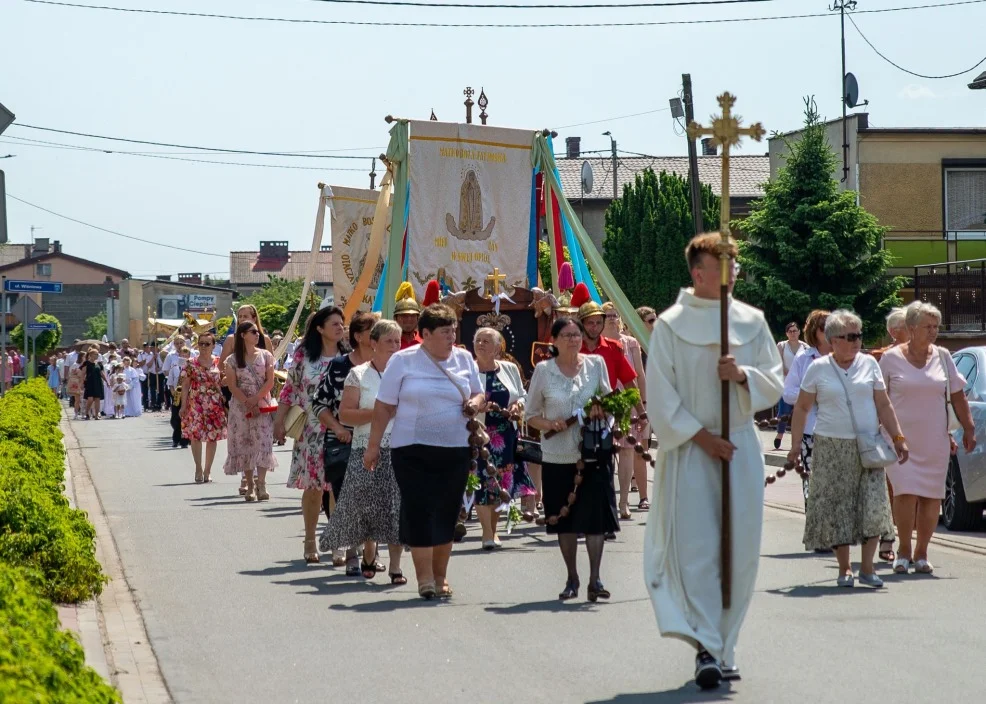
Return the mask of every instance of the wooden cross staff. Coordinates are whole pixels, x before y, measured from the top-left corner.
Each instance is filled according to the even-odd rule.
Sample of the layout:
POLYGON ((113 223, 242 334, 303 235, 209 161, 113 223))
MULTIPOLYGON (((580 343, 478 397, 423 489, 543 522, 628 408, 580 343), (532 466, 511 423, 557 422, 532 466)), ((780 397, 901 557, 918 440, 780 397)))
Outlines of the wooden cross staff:
POLYGON ((486 282, 491 292, 491 296, 497 296, 500 292, 500 284, 506 281, 506 275, 501 274, 498 268, 494 267, 492 274, 486 277, 486 282))
MULTIPOLYGON (((716 99, 723 112, 719 117, 713 116, 711 128, 704 127, 693 121, 687 127, 689 139, 694 140, 702 136, 711 136, 714 142, 722 148, 721 165, 720 244, 719 248, 721 281, 720 296, 720 344, 721 356, 729 355, 728 336, 728 296, 732 265, 729 254, 731 242, 730 233, 730 193, 729 184, 730 148, 739 144, 743 135, 760 142, 765 134, 762 124, 758 123, 746 128, 740 127, 740 117, 732 115, 732 108, 737 98, 726 91, 716 99)), ((724 609, 731 608, 732 556, 730 462, 722 459, 721 526, 721 584, 722 604, 724 609)), ((721 384, 722 439, 729 440, 730 426, 729 382, 724 380, 721 384)))

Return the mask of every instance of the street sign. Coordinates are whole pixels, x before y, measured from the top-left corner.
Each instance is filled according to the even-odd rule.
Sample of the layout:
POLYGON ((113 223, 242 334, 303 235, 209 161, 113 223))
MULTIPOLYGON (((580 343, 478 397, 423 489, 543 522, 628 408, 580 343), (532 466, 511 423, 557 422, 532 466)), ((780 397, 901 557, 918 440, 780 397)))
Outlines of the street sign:
POLYGON ((5 291, 12 293, 40 293, 59 294, 63 293, 63 286, 62 282, 39 281, 25 280, 15 280, 9 279, 5 281, 5 291))
POLYGON ((53 323, 29 323, 26 328, 30 331, 35 331, 40 332, 50 330, 55 330, 57 326, 53 323))

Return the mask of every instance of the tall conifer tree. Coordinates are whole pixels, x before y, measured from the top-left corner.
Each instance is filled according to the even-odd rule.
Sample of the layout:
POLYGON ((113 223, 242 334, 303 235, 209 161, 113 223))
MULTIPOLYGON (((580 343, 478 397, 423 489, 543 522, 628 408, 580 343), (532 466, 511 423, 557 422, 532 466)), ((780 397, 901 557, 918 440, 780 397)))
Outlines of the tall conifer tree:
POLYGON ((904 279, 886 275, 894 259, 881 243, 887 228, 879 226, 877 219, 858 204, 856 191, 840 191, 832 175, 838 160, 827 142, 825 131, 812 99, 806 99, 805 128, 799 141, 789 144, 789 155, 774 181, 765 185, 765 197, 754 205, 751 213, 741 226, 746 239, 739 242, 739 261, 746 276, 736 286, 737 297, 763 309, 772 329, 778 333, 790 321, 803 321, 812 309, 852 308, 862 317, 868 339, 878 337, 883 333, 883 318, 890 307, 901 304, 898 295, 904 279))
MULTIPOLYGON (((659 175, 648 169, 636 176, 634 184, 625 186, 622 197, 611 204, 606 214, 606 236, 603 244, 605 261, 624 292, 635 306, 648 305, 660 311, 674 303, 680 288, 690 283, 690 276, 683 255, 685 246, 695 232, 691 215, 689 182, 679 175, 662 171, 659 175)), ((703 183, 702 190, 704 227, 708 230, 716 228, 719 218, 719 198, 703 183)))

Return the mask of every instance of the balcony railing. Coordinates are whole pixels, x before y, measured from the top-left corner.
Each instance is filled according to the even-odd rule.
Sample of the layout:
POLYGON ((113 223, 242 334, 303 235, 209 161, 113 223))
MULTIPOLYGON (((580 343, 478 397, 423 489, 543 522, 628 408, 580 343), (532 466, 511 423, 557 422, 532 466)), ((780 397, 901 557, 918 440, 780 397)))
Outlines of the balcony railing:
POLYGON ((986 259, 970 260, 924 265, 914 267, 914 298, 935 305, 942 313, 941 330, 948 333, 986 332, 986 259))

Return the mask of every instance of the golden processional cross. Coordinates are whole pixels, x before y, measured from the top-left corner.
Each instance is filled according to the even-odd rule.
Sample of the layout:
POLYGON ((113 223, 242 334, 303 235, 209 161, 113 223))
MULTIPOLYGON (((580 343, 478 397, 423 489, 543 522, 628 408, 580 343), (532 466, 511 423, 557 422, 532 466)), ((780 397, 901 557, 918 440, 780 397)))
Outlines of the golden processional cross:
POLYGON ((498 268, 494 267, 491 275, 486 277, 486 284, 491 292, 491 296, 497 296, 500 292, 500 283, 506 281, 506 275, 501 274, 498 268))
MULTIPOLYGON (((746 128, 740 126, 741 117, 733 115, 732 110, 737 98, 726 91, 716 99, 723 112, 719 117, 712 116, 712 127, 706 128, 693 121, 686 127, 689 139, 694 140, 702 136, 711 136, 713 141, 721 147, 720 238, 719 252, 720 262, 720 344, 721 356, 729 355, 728 338, 728 296, 732 265, 729 254, 731 242, 730 223, 730 148, 739 145, 742 137, 746 135, 759 142, 765 134, 762 124, 756 123, 746 128)), ((731 565, 731 498, 730 465, 729 460, 722 460, 721 522, 721 585, 722 603, 724 610, 731 607, 732 570, 731 565)), ((729 382, 724 380, 721 384, 722 439, 729 440, 730 426, 729 382)))

